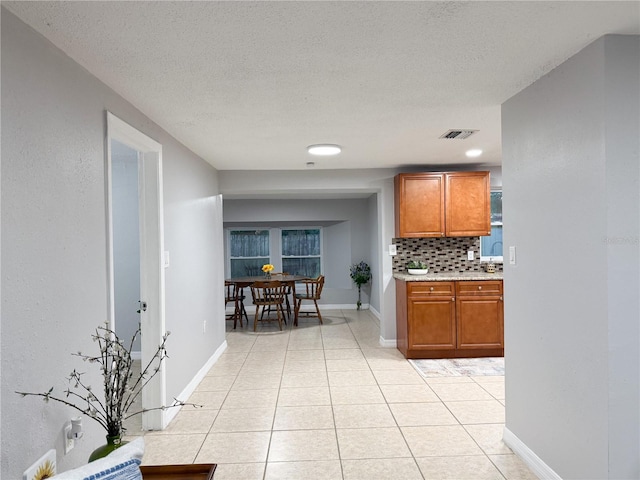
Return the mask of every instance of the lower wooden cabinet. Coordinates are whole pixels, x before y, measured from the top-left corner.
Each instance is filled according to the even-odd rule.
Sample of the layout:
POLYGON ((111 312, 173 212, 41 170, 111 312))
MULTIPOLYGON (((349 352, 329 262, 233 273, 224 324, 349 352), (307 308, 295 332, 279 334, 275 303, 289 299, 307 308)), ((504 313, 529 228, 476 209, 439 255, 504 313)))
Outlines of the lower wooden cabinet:
POLYGON ((456 282, 456 320, 457 332, 456 348, 461 350, 480 349, 503 349, 504 344, 503 323, 503 308, 502 281, 468 281, 464 282, 456 282))
POLYGON ((437 294, 431 297, 413 296, 408 303, 408 318, 421 318, 422 321, 412 323, 408 332, 411 348, 430 350, 451 349, 456 349, 456 310, 452 295, 442 296, 437 294))
POLYGON ((503 324, 502 281, 410 282, 396 280, 397 310, 397 327, 398 349, 408 358, 448 358, 498 356, 504 355, 503 324))

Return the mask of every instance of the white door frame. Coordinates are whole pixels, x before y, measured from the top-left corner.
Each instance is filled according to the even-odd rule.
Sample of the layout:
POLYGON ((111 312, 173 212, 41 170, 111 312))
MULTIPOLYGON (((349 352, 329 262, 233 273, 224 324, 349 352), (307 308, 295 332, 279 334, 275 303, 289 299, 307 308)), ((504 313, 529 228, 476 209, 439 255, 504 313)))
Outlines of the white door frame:
MULTIPOLYGON (((108 312, 111 329, 115 326, 114 266, 113 237, 111 141, 116 140, 138 151, 139 179, 140 247, 140 289, 141 299, 147 303, 147 311, 141 311, 141 346, 142 368, 146 366, 153 356, 161 343, 165 328, 164 272, 163 255, 164 248, 163 239, 162 145, 107 111, 107 200, 108 278, 109 297, 108 312)), ((144 388, 142 394, 142 408, 152 408, 165 406, 166 396, 165 370, 163 365, 158 373, 144 388)), ((167 426, 163 409, 142 413, 142 430, 160 430, 167 426)))

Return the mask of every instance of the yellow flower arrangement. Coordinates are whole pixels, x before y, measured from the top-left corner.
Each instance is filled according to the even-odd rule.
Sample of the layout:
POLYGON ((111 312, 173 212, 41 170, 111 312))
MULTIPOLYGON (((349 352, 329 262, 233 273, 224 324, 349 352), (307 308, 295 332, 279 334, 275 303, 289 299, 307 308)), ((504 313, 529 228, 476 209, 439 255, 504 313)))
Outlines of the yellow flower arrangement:
POLYGON ((266 264, 262 266, 262 271, 265 273, 270 273, 272 270, 273 272, 274 267, 272 264, 266 264))

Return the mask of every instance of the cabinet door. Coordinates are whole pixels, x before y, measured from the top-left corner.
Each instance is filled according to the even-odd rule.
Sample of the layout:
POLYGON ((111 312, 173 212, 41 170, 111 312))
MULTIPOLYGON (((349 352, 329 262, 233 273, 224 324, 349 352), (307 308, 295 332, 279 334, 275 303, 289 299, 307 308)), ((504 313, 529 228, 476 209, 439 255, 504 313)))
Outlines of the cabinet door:
POLYGON ((444 174, 419 173, 421 174, 400 174, 395 177, 395 195, 396 237, 439 237, 444 236, 445 226, 445 220, 444 203, 445 199, 444 188, 444 174))
POLYGON ((446 236, 483 236, 491 234, 490 185, 489 172, 473 172, 455 172, 446 174, 446 236))
POLYGON ((488 295, 484 296, 458 296, 456 302, 457 328, 457 349, 464 349, 503 348, 503 306, 502 297, 498 295, 488 295))
POLYGON ((434 298, 408 298, 408 340, 410 349, 425 350, 442 350, 455 349, 456 345, 455 310, 455 302, 452 297, 438 297, 434 298))

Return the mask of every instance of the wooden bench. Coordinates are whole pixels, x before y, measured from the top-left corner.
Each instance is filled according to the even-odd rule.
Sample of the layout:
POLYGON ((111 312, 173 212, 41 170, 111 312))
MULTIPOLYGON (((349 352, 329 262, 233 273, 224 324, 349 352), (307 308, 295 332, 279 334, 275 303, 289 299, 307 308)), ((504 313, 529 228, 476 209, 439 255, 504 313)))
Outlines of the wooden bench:
POLYGON ((170 465, 148 466, 141 466, 140 468, 142 475, 145 480, 212 480, 217 464, 186 464, 184 465, 170 465))

